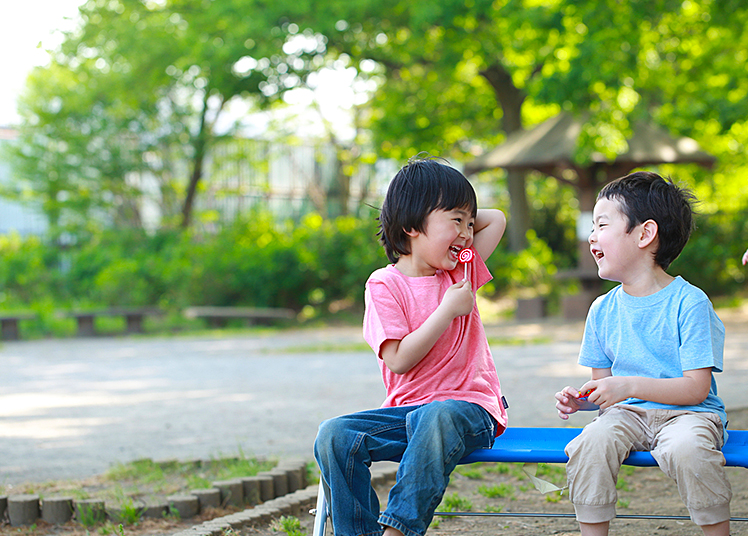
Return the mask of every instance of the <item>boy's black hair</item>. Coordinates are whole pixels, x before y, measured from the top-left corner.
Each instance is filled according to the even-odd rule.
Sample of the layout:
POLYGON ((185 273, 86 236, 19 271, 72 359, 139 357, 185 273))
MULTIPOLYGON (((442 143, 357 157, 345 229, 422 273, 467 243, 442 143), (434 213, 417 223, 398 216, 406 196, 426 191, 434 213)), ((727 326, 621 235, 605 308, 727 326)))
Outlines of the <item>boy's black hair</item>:
POLYGON ((695 197, 688 189, 676 186, 668 176, 667 180, 654 172, 636 172, 615 180, 608 184, 598 193, 597 200, 604 198, 619 201, 623 213, 628 218, 627 232, 631 232, 634 227, 650 219, 656 221, 658 228, 658 247, 654 257, 655 263, 665 270, 679 256, 689 239, 693 228, 693 205, 697 202, 695 197))
POLYGON ((457 208, 466 208, 475 219, 477 212, 477 201, 475 192, 471 184, 462 173, 454 168, 431 157, 424 157, 420 154, 413 158, 395 175, 388 188, 379 217, 379 228, 378 235, 390 262, 396 263, 401 255, 411 254, 409 237, 406 233, 413 230, 423 233, 427 216, 434 210, 443 210, 447 211, 457 208))

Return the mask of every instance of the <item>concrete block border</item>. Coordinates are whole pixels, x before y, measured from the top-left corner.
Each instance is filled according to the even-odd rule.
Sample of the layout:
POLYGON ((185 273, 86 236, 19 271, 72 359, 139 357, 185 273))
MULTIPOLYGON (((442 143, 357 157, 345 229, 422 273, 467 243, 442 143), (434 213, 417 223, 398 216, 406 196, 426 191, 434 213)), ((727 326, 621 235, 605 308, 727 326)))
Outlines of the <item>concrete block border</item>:
MULTIPOLYGON (((295 516, 310 515, 308 511, 316 505, 318 489, 318 484, 311 484, 302 489, 294 490, 287 494, 269 500, 240 512, 211 520, 170 535, 173 536, 222 536, 227 529, 239 530, 251 526, 265 525, 282 516, 295 516)), ((395 479, 397 468, 397 464, 389 464, 385 466, 372 468, 372 483, 379 484, 395 479)), ((277 467, 283 467, 282 463, 277 467)))
MULTIPOLYGON (((309 500, 314 501, 316 497, 316 486, 307 486, 307 463, 302 460, 281 460, 276 467, 252 477, 246 477, 212 483, 212 488, 191 491, 185 494, 166 497, 166 503, 143 508, 143 516, 161 516, 165 512, 178 513, 182 519, 188 519, 209 508, 229 505, 254 507, 239 513, 202 523, 212 529, 227 522, 239 527, 251 523, 270 520, 273 516, 286 515, 301 509, 301 505, 308 502, 307 495, 312 494, 309 500)), ((98 499, 73 500, 68 497, 52 497, 40 499, 37 495, 0 496, 0 519, 8 512, 12 526, 32 525, 40 518, 55 524, 65 523, 72 518, 80 520, 85 518, 87 522, 114 519, 122 513, 98 499)), ((195 531, 187 531, 191 536, 195 536, 195 531)))

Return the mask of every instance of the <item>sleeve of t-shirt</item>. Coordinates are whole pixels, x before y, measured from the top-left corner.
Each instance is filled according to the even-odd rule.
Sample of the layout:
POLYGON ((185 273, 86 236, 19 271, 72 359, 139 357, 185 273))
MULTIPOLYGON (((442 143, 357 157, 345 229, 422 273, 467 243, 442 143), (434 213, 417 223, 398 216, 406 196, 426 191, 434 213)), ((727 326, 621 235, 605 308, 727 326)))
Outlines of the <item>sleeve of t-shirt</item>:
POLYGON ((678 320, 680 328, 681 339, 679 349, 682 370, 692 370, 702 368, 712 367, 714 372, 722 372, 723 366, 724 336, 724 327, 716 316, 710 303, 707 299, 703 299, 681 313, 678 320))
POLYGON ((591 306, 585 323, 585 327, 578 361, 579 364, 586 367, 603 369, 612 367, 612 362, 605 352, 599 337, 597 327, 597 320, 599 312, 601 296, 591 306))
POLYGON ((365 311, 363 327, 363 335, 365 340, 374 351, 379 358, 381 346, 387 339, 401 340, 411 331, 405 311, 386 284, 379 280, 371 280, 366 283, 365 294, 365 311))
MULTIPOLYGON (((474 290, 481 287, 493 279, 493 277, 481 256, 475 251, 475 257, 472 263, 475 274, 471 273, 471 282, 472 280, 474 290)), ((465 266, 463 263, 463 272, 464 273, 465 266)))

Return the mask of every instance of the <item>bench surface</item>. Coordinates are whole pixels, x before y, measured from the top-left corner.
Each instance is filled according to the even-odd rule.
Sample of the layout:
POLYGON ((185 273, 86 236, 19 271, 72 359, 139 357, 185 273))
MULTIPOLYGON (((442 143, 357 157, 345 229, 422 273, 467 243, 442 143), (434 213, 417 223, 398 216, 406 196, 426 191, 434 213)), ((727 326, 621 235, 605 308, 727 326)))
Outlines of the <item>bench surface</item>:
POLYGON ((91 310, 83 310, 65 311, 60 313, 62 316, 76 318, 87 317, 110 316, 136 316, 157 315, 161 315, 164 313, 160 309, 151 307, 114 307, 114 308, 91 310))
MULTIPOLYGON (((491 449, 480 449, 463 458, 460 462, 462 464, 480 462, 556 463, 565 463, 569 460, 564 451, 565 446, 575 437, 581 433, 582 428, 546 428, 510 427, 498 437, 491 449)), ((728 466, 748 467, 748 430, 728 430, 728 440, 722 449, 728 466)), ((623 462, 628 465, 641 466, 656 466, 656 462, 649 452, 634 452, 623 462)))
POLYGON ((5 312, 0 314, 0 321, 11 321, 26 320, 35 319, 38 315, 32 312, 28 313, 13 313, 5 312))

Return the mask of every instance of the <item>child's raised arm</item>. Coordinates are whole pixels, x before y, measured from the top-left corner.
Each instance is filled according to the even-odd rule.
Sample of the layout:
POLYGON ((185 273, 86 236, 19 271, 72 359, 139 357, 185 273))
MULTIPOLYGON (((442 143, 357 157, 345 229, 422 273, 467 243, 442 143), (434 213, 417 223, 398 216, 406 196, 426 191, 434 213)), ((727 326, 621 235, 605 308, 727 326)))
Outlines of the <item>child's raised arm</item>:
POLYGON ((497 209, 478 209, 474 227, 473 248, 480 254, 481 258, 486 259, 493 253, 505 231, 506 225, 506 218, 503 212, 497 209))

